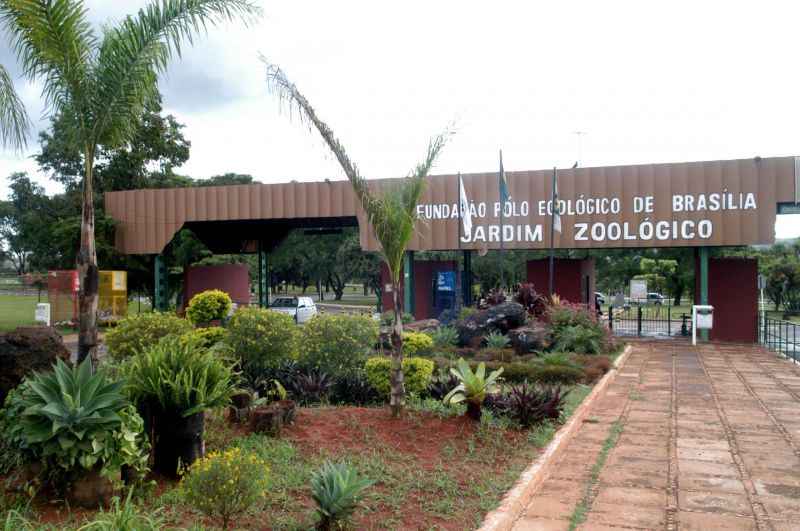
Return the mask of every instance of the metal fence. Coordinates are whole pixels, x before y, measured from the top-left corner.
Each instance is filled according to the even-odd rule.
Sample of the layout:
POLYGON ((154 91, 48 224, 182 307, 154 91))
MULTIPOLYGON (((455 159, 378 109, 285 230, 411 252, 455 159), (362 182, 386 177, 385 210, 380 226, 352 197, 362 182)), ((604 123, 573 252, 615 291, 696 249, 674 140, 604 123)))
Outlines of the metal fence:
POLYGON ((655 302, 648 300, 628 300, 622 307, 610 305, 606 316, 609 327, 615 335, 626 336, 649 337, 672 337, 681 336, 685 337, 691 335, 691 314, 685 307, 672 305, 670 300, 664 299, 663 301, 655 302))
POLYGON ((800 341, 800 325, 790 321, 770 318, 766 312, 760 312, 758 331, 760 343, 771 350, 783 355, 797 363, 800 361, 800 348, 798 348, 798 341, 800 341))

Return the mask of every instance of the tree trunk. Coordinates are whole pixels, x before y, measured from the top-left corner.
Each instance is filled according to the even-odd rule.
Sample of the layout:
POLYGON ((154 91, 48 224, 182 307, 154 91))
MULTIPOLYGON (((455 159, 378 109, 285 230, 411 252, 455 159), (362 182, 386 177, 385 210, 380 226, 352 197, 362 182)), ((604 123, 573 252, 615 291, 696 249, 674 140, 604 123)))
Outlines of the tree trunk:
POLYGON ((77 258, 77 268, 80 281, 79 296, 79 327, 78 350, 78 362, 83 361, 88 355, 96 363, 98 289, 99 277, 95 241, 95 221, 93 197, 93 150, 89 149, 85 155, 85 173, 83 187, 80 249, 77 258))
POLYGON ((391 334, 392 354, 391 353, 392 360, 390 376, 390 405, 393 417, 397 418, 401 415, 404 405, 404 377, 402 369, 403 353, 402 349, 403 343, 402 337, 403 329, 401 299, 401 295, 398 283, 392 282, 392 290, 394 306, 394 322, 391 334))

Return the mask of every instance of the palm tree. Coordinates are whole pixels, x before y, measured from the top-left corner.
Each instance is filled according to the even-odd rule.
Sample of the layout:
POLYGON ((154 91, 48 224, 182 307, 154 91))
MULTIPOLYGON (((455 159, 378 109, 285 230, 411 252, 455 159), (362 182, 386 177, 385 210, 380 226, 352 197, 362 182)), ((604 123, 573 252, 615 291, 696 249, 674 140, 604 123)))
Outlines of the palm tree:
POLYGON ((425 180, 451 133, 447 131, 430 140, 425 159, 416 166, 408 176, 379 191, 371 189, 368 183, 348 156, 344 147, 327 124, 320 119, 308 101, 278 66, 266 61, 268 86, 279 98, 298 110, 301 120, 307 121, 315 127, 337 159, 351 184, 381 247, 381 255, 388 268, 392 289, 394 321, 391 335, 392 351, 390 404, 393 416, 399 416, 403 408, 405 396, 402 367, 403 354, 402 347, 402 333, 403 335, 401 296, 399 288, 404 254, 412 236, 417 218, 416 207, 424 190, 425 180))
POLYGON ((128 16, 115 25, 104 26, 100 36, 96 35, 87 18, 87 11, 82 0, 0 0, 0 21, 10 37, 11 44, 27 78, 41 80, 46 108, 53 115, 66 116, 72 140, 82 153, 84 168, 80 249, 77 258, 80 281, 79 304, 79 360, 95 355, 97 340, 98 273, 94 227, 93 169, 98 145, 121 146, 129 142, 136 131, 143 112, 158 99, 158 75, 164 72, 171 59, 180 56, 184 41, 191 44, 197 34, 210 25, 239 18, 250 20, 261 12, 248 0, 154 0, 134 16, 128 16))
POLYGON ((15 90, 10 75, 4 67, 0 64, 0 147, 7 147, 21 151, 26 145, 26 140, 30 122, 21 100, 15 90))

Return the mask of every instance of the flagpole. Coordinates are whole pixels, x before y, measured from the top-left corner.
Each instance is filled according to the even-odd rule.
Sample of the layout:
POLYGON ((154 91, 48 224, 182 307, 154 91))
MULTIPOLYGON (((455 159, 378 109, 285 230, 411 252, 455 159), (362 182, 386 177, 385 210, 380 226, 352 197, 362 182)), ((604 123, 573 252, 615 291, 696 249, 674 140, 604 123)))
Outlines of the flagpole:
POLYGON ((461 227, 462 223, 461 200, 462 189, 461 188, 461 174, 462 173, 458 172, 458 188, 457 202, 456 202, 458 210, 458 247, 460 250, 461 246, 462 229, 461 227))
POLYGON ((505 286, 504 255, 504 208, 505 202, 502 191, 502 181, 504 178, 504 172, 502 160, 502 149, 499 150, 500 170, 498 177, 498 189, 500 192, 500 252, 498 256, 498 261, 500 269, 500 288, 503 292, 505 286))
POLYGON ((552 177, 551 202, 552 205, 551 212, 550 243, 549 258, 549 293, 552 298, 554 291, 554 240, 555 218, 557 208, 555 195, 556 185, 556 177, 557 171, 554 166, 552 177))

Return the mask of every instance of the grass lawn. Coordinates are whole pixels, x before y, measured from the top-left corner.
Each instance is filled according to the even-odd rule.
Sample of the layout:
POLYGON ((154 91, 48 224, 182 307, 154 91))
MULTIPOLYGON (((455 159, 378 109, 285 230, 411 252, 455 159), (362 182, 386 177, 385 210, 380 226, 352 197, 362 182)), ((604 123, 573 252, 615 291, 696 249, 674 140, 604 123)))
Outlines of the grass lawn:
MULTIPOLYGON (((6 332, 20 326, 33 326, 37 324, 34 319, 36 305, 39 301, 38 297, 34 295, 0 295, 0 332, 6 332)), ((133 315, 139 313, 139 304, 132 300, 128 306, 128 314, 133 315)), ((59 332, 63 334, 73 333, 77 331, 71 328, 59 327, 59 332)), ((149 302, 142 302, 141 307, 142 313, 150 311, 150 307, 149 302)), ((43 294, 41 302, 48 302, 46 294, 43 294)))
MULTIPOLYGON (((34 317, 36 305, 38 301, 38 296, 0 295, 0 331, 5 332, 20 326, 28 326, 35 325, 34 317)), ((45 295, 43 302, 47 300, 45 295)))

